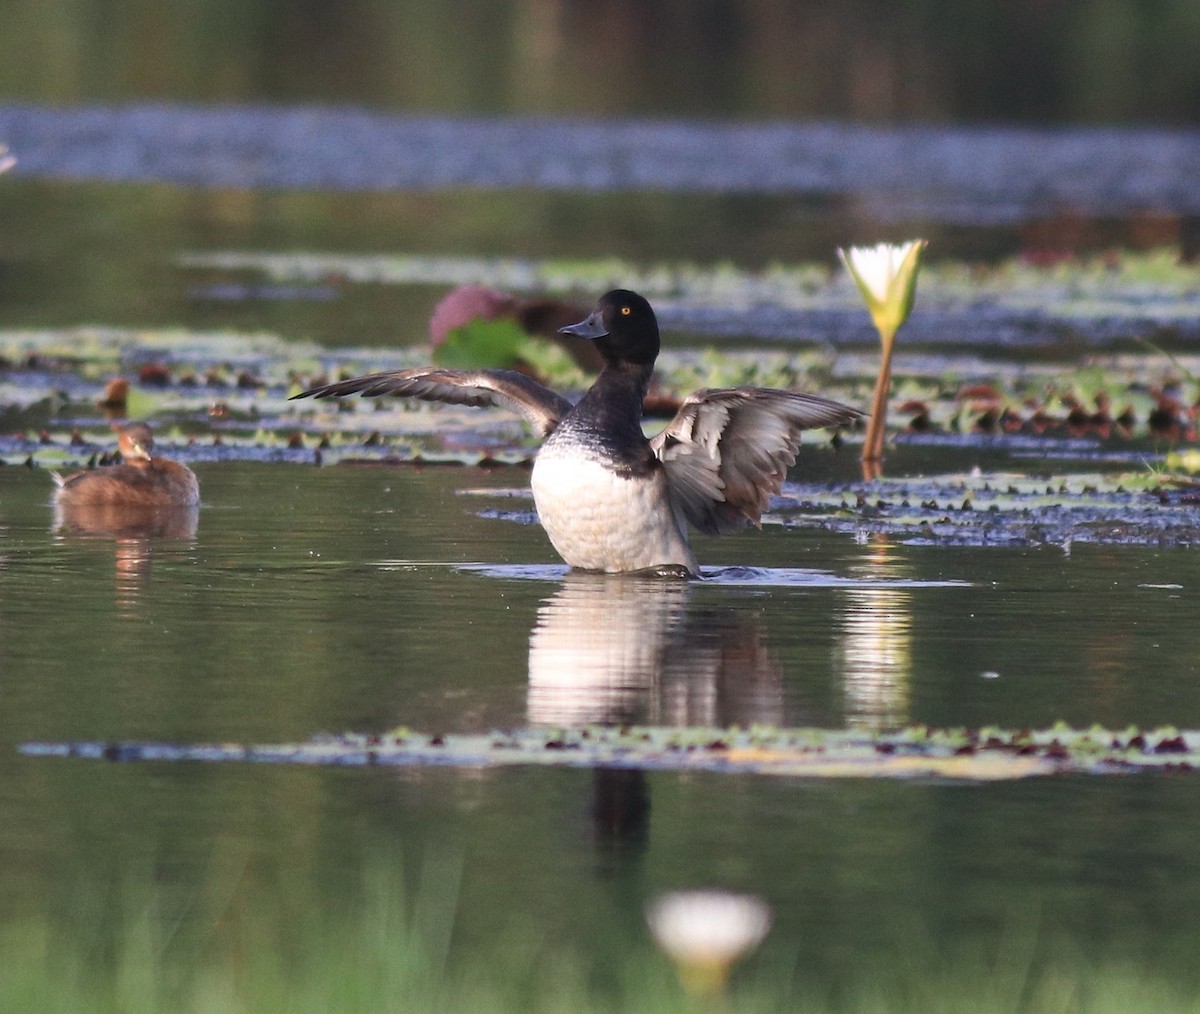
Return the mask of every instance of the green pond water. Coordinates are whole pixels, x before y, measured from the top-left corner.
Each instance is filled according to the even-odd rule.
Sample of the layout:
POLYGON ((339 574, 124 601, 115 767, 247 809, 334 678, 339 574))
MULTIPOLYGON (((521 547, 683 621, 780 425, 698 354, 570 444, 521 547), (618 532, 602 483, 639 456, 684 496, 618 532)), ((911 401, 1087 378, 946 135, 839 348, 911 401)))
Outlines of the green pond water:
MULTIPOLYGON (((27 739, 286 742, 324 731, 470 731, 595 721, 888 727, 906 723, 1039 726, 1053 722, 1200 726, 1190 551, 1086 546, 1027 549, 927 548, 779 526, 699 545, 711 578, 694 586, 564 577, 538 526, 514 521, 529 505, 499 493, 525 484, 522 469, 330 467, 236 463, 197 464, 205 500, 193 538, 149 540, 52 532, 48 474, 14 465, 0 470, 0 540, 3 706, 0 710, 0 929, 47 918, 71 931, 84 904, 113 926, 148 882, 167 897, 173 944, 254 912, 264 941, 314 907, 352 918, 385 891, 461 878, 444 900, 454 914, 453 953, 462 957, 514 934, 531 934, 579 957, 600 983, 615 981, 622 962, 650 948, 640 912, 646 899, 665 889, 714 885, 763 895, 778 920, 761 961, 793 962, 802 981, 834 990, 918 961, 942 969, 955 948, 986 964, 1036 938, 1078 963, 1134 960, 1140 974, 1186 983, 1197 926, 1196 780, 1189 776, 1048 779, 1004 784, 821 782, 617 771, 304 769, 231 765, 114 764, 19 757, 14 747, 27 739)), ((852 457, 814 451, 809 470, 832 478, 855 466, 852 457)))

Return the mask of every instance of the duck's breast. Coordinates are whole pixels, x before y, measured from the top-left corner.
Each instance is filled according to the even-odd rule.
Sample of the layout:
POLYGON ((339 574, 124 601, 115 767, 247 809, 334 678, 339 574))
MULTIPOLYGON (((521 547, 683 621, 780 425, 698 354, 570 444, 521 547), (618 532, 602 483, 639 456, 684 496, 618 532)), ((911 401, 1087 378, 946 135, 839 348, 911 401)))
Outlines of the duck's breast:
POLYGON ((648 467, 621 468, 593 449, 554 433, 538 454, 530 480, 539 518, 557 552, 571 567, 612 572, 632 571, 660 567, 681 567, 696 575, 698 566, 688 545, 683 522, 672 506, 665 471, 655 458, 648 467))

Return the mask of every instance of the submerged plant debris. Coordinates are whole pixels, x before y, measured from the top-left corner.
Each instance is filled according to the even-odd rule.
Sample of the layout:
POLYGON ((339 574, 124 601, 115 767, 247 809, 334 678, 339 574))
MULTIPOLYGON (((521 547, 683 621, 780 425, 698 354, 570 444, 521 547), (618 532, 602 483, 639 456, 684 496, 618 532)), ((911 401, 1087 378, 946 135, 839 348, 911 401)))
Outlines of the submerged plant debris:
POLYGON ((125 762, 237 762, 362 767, 445 766, 482 769, 527 766, 703 772, 813 778, 930 778, 985 782, 1058 774, 1119 774, 1193 771, 1200 760, 1200 731, 1073 729, 1063 726, 1034 731, 909 728, 897 732, 839 731, 761 727, 728 729, 590 726, 570 729, 526 729, 475 734, 430 734, 401 729, 382 735, 351 734, 317 738, 305 743, 265 745, 125 742, 25 743, 18 749, 29 758, 71 758, 125 762))

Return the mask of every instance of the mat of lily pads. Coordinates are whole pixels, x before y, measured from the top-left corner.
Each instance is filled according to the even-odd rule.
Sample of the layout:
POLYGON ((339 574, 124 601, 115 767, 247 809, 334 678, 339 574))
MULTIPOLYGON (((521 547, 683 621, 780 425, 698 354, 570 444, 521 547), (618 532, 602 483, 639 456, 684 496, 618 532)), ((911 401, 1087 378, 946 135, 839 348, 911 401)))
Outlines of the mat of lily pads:
POLYGON ((855 534, 884 534, 910 545, 1008 546, 1058 545, 1068 552, 1072 543, 1183 547, 1200 543, 1200 485, 1189 479, 1159 477, 1147 472, 1124 475, 1083 475, 1046 479, 1014 473, 982 473, 890 479, 837 485, 788 483, 763 523, 810 527, 855 534))
POLYGON ((347 734, 285 744, 181 744, 138 742, 29 742, 18 748, 26 758, 95 760, 112 762, 201 763, 233 762, 364 767, 437 766, 478 769, 525 766, 701 772, 809 778, 878 778, 989 781, 1067 774, 1107 775, 1195 771, 1200 760, 1200 731, 1073 729, 1062 725, 1043 730, 941 730, 917 727, 891 733, 768 728, 722 729, 593 726, 573 729, 527 729, 476 734, 433 734, 401 729, 382 735, 347 734))

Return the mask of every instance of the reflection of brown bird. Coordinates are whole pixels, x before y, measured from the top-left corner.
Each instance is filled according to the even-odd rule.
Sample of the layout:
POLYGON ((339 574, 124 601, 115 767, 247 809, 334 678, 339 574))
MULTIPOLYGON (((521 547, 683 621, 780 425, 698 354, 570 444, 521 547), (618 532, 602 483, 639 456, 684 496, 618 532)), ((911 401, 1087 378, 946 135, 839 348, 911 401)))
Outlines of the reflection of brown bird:
POLYGON ((198 482, 193 472, 183 464, 164 458, 152 456, 153 440, 149 427, 139 423, 120 429, 118 445, 123 459, 123 464, 83 471, 67 477, 52 473, 58 487, 55 494, 56 503, 62 507, 109 506, 147 508, 192 507, 199 503, 200 496, 198 482))
MULTIPOLYGON (((510 319, 530 335, 546 339, 565 349, 582 369, 596 374, 603 366, 603 359, 592 345, 567 340, 559 333, 559 329, 579 320, 587 314, 587 309, 575 304, 546 297, 523 297, 476 285, 456 287, 437 304, 430 319, 430 338, 435 347, 443 343, 451 332, 477 319, 487 320, 510 319)), ((520 364, 498 362, 497 366, 512 367, 520 364)))
POLYGON ((149 538, 193 539, 198 531, 198 505, 161 507, 86 502, 74 504, 56 503, 52 528, 90 536, 112 536, 118 539, 118 549, 125 542, 133 543, 133 549, 126 552, 118 552, 118 570, 130 571, 139 558, 137 544, 149 538))

